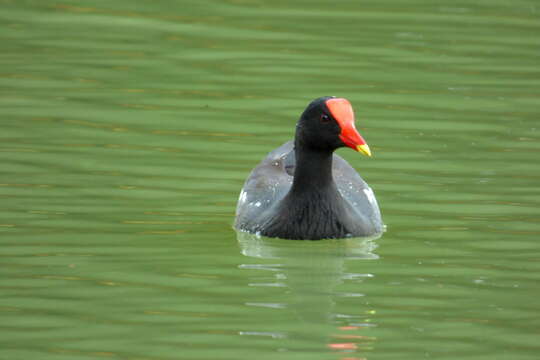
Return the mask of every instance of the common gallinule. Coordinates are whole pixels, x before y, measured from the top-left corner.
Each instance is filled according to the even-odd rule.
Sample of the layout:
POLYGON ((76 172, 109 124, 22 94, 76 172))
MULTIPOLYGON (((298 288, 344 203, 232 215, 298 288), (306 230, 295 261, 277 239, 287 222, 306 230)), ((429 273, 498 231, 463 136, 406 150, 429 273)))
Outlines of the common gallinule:
POLYGON ((334 153, 336 149, 346 146, 371 157, 370 149, 355 127, 355 120, 352 107, 349 101, 343 98, 321 97, 311 102, 303 112, 296 126, 295 139, 284 144, 271 152, 252 170, 241 191, 236 210, 235 228, 240 230, 265 236, 289 239, 316 239, 370 236, 379 234, 384 230, 378 205, 372 190, 354 169, 342 158, 334 153))

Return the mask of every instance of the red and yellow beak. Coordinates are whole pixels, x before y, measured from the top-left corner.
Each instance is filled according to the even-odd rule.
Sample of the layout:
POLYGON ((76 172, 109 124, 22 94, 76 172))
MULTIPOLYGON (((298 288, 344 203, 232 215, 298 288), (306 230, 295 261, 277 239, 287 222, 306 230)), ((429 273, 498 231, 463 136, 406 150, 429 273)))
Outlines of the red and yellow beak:
POLYGON ((355 128, 355 119, 352 107, 349 101, 343 98, 334 98, 326 100, 326 105, 330 112, 341 128, 341 132, 339 136, 345 145, 367 156, 371 156, 371 152, 368 145, 355 128))

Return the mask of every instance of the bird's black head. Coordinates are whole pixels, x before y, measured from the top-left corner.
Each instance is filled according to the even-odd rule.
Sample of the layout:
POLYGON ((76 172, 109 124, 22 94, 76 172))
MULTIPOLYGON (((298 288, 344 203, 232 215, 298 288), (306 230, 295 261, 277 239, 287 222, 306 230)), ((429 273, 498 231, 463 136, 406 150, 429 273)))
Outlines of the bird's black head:
POLYGON ((315 151, 333 151, 340 147, 347 146, 366 155, 370 156, 369 148, 364 140, 360 135, 355 128, 354 119, 354 115, 351 104, 346 99, 325 96, 315 99, 309 104, 302 114, 297 124, 295 142, 296 147, 306 148, 315 151))

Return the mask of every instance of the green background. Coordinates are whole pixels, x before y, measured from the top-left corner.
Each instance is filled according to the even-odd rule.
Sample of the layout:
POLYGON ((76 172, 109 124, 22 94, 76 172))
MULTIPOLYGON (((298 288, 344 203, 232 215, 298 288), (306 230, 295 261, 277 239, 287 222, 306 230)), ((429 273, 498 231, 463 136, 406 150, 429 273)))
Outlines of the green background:
POLYGON ((396 0, 374 1, 202 1, 0 0, 0 339, 0 359, 315 359, 346 360, 409 359, 538 359, 539 346, 540 216, 540 4, 532 0, 502 1, 396 0), (297 118, 311 99, 327 95, 347 97, 355 108, 358 128, 375 154, 371 160, 347 149, 339 150, 375 190, 388 231, 378 240, 303 242, 251 238, 231 230, 237 196, 247 174, 266 153, 291 138, 297 118))

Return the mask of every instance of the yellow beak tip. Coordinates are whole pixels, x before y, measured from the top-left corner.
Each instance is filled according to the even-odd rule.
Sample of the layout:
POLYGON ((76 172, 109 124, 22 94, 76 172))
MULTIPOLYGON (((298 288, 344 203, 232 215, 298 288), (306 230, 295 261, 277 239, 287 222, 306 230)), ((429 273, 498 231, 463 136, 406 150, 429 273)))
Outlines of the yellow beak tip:
POLYGON ((357 147, 357 151, 369 157, 373 156, 372 155, 368 145, 366 144, 362 144, 364 145, 358 145, 357 147))

